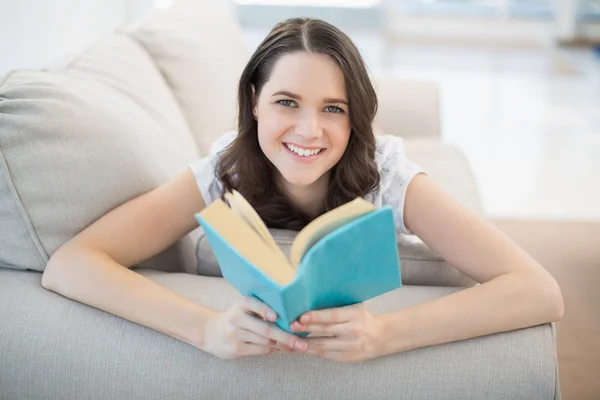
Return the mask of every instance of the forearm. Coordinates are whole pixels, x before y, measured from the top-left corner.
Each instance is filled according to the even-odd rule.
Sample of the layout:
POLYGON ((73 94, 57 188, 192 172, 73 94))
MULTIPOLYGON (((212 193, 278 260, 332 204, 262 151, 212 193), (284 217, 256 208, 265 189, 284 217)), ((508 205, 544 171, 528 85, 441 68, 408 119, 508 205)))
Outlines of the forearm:
POLYGON ((510 273, 493 279, 487 282, 432 301, 414 306, 392 313, 379 315, 382 325, 382 342, 381 355, 385 355, 417 348, 460 340, 533 326, 557 320, 562 317, 562 297, 558 288, 553 280, 535 274, 521 273, 510 273))
POLYGON ((99 309, 158 331, 200 348, 202 343, 204 325, 207 319, 214 311, 201 306, 161 286, 149 279, 116 263, 107 254, 85 250, 72 250, 52 258, 46 267, 41 284, 47 289, 58 293, 66 297, 99 309))

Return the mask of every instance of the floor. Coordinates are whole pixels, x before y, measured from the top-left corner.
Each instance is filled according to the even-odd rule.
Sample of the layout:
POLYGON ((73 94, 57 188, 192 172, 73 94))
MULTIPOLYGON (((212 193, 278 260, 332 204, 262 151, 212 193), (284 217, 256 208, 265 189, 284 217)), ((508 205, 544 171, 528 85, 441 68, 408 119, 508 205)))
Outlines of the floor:
POLYGON ((490 221, 514 240, 551 273, 558 283, 562 291, 565 307, 564 318, 557 323, 557 348, 562 398, 566 400, 600 400, 600 380, 598 380, 598 367, 600 363, 600 318, 600 294, 597 289, 597 284, 600 280, 600 250, 597 239, 600 235, 600 224, 585 222, 559 221, 520 219, 501 219, 490 221))
MULTIPOLYGON (((361 51, 372 73, 430 79, 439 83, 441 91, 442 118, 442 139, 461 148, 470 162, 481 189, 482 201, 487 215, 493 218, 539 218, 565 220, 600 220, 600 57, 588 49, 562 49, 531 46, 485 46, 454 43, 416 42, 386 40, 380 33, 348 32, 361 51)), ((247 41, 255 47, 268 31, 255 29, 246 31, 247 41)))

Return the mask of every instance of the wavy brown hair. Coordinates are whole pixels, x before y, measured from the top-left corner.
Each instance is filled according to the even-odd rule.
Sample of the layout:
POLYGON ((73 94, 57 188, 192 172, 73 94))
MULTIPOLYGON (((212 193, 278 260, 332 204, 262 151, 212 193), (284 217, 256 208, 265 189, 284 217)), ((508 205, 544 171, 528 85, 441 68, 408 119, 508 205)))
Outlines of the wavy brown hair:
POLYGON ((238 89, 238 134, 234 141, 220 153, 216 174, 223 184, 223 194, 234 189, 241 193, 256 210, 268 227, 297 230, 302 229, 312 218, 295 207, 282 193, 275 183, 275 166, 266 158, 259 145, 256 121, 253 114, 253 85, 257 99, 277 60, 283 55, 300 52, 327 55, 343 70, 348 97, 351 132, 347 147, 341 159, 331 170, 326 203, 319 215, 359 197, 363 197, 378 187, 380 178, 375 161, 375 151, 376 143, 372 125, 377 109, 377 97, 361 55, 349 37, 331 24, 318 19, 294 18, 278 23, 257 48, 242 73, 238 89))

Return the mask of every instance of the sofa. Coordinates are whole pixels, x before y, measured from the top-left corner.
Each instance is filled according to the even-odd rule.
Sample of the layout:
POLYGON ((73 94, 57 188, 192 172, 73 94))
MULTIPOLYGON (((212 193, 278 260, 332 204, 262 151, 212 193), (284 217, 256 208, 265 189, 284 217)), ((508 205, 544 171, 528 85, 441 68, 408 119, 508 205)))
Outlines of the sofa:
MULTIPOLYGON (((0 400, 71 399, 101 400, 132 399, 275 399, 284 398, 327 399, 560 399, 554 323, 399 353, 357 364, 338 363, 301 353, 283 353, 233 360, 222 360, 168 336, 44 289, 40 280, 49 257, 63 243, 109 210, 163 183, 205 153, 220 134, 235 127, 235 99, 237 79, 250 52, 232 9, 217 0, 182 0, 104 36, 79 53, 42 69, 10 71, 0 82, 0 400)), ((441 140, 439 92, 435 83, 395 79, 391 76, 373 76, 380 102, 375 130, 404 137, 409 157, 426 168, 431 178, 470 209, 484 216, 475 180, 463 153, 441 140)), ((132 270, 208 308, 225 311, 242 297, 223 277, 200 227, 163 252, 135 266, 132 270)), ((365 302, 372 314, 391 312, 453 293, 477 284, 443 260, 414 235, 398 235, 398 241, 403 287, 365 302)), ((286 253, 296 232, 272 229, 273 236, 286 253)))

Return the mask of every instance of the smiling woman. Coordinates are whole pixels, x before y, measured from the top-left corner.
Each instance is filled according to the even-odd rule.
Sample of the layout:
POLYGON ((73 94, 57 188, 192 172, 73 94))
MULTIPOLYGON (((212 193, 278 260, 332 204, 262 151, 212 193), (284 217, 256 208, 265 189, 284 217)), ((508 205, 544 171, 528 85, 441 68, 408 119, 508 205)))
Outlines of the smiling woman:
POLYGON ((398 136, 374 134, 372 125, 377 108, 377 97, 360 54, 348 36, 327 22, 313 19, 289 19, 276 25, 255 51, 243 71, 238 84, 238 130, 221 135, 208 155, 190 163, 187 169, 161 187, 132 200, 107 213, 56 251, 46 266, 42 283, 46 288, 174 336, 220 358, 236 358, 269 353, 281 344, 337 361, 356 362, 411 349, 542 324, 562 318, 563 310, 562 295, 554 279, 535 261, 499 231, 457 202, 429 179, 426 171, 407 157, 403 140, 398 136), (291 329, 333 334, 328 338, 301 338, 272 324, 277 318, 272 309, 255 297, 248 296, 223 313, 204 308, 124 268, 155 255, 198 226, 191 217, 231 190, 238 190, 251 204, 268 227, 298 230, 326 211, 361 197, 377 206, 391 207, 397 233, 414 233, 435 252, 480 285, 390 314, 372 315, 363 304, 308 312, 292 324, 291 329))

